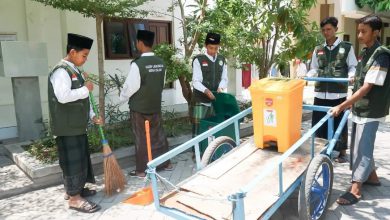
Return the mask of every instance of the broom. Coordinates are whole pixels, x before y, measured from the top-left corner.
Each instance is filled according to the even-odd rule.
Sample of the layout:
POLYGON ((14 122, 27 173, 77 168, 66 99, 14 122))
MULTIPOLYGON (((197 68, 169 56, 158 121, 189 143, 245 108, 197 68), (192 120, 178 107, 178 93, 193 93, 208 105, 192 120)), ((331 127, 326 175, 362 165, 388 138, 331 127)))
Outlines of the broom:
MULTIPOLYGON (((105 137, 102 125, 98 125, 98 129, 101 137, 101 142, 103 146, 103 156, 104 160, 103 162, 104 174, 105 194, 109 196, 116 192, 124 190, 124 188, 126 181, 125 177, 108 143, 108 141, 105 137)), ((94 98, 90 91, 89 96, 95 115, 99 115, 94 98)))

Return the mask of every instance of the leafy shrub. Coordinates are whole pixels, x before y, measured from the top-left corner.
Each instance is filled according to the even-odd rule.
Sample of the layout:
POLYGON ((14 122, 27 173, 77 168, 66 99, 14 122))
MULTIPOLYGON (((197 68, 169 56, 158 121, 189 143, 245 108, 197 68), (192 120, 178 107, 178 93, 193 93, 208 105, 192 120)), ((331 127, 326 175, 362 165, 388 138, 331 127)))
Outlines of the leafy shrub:
MULTIPOLYGON (((252 102, 251 101, 241 102, 243 101, 238 101, 238 103, 240 111, 242 111, 252 106, 252 102)), ((253 119, 253 115, 251 114, 250 114, 245 117, 244 118, 244 122, 245 122, 249 121, 253 119)))
POLYGON ((55 139, 51 137, 47 137, 33 142, 31 145, 23 146, 25 150, 27 150, 30 154, 34 156, 39 160, 45 163, 52 163, 58 159, 57 147, 55 141, 55 139))
POLYGON ((174 137, 184 133, 190 133, 191 131, 191 124, 189 119, 187 118, 179 118, 177 113, 173 111, 163 111, 162 115, 163 117, 163 128, 165 132, 168 137, 174 137))

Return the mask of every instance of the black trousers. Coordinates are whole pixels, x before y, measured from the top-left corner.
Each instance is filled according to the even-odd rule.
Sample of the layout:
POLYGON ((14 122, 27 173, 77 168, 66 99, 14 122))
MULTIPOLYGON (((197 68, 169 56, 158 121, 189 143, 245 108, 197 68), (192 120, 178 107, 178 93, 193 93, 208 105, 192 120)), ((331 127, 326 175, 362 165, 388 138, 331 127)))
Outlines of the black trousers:
MULTIPOLYGON (((334 149, 338 151, 345 150, 349 147, 347 147, 348 137, 348 126, 346 122, 339 139, 334 149)), ((332 100, 316 98, 314 100, 314 105, 327 106, 332 107, 336 106, 340 104, 346 100, 346 98, 343 98, 332 100)), ((327 139, 328 137, 328 124, 326 121, 316 132, 316 137, 327 139)), ((316 125, 326 114, 326 112, 313 111, 312 120, 312 126, 316 125)), ((339 116, 334 119, 334 132, 335 132, 340 123, 343 116, 343 114, 340 114, 339 116)))

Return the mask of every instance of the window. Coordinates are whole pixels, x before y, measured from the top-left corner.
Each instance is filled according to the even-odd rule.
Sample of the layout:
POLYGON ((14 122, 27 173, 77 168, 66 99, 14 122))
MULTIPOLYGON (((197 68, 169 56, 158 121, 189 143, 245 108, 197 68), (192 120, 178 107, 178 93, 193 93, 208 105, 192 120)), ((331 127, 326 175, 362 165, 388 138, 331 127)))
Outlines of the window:
POLYGON ((104 20, 104 35, 105 55, 106 59, 129 59, 134 58, 139 56, 139 53, 136 47, 136 35, 138 30, 149 30, 155 32, 155 38, 154 45, 164 43, 172 44, 171 25, 171 21, 140 20, 142 19, 123 19, 111 18, 104 20))
POLYGON ((344 34, 343 37, 343 41, 345 41, 349 42, 350 40, 350 35, 344 34))

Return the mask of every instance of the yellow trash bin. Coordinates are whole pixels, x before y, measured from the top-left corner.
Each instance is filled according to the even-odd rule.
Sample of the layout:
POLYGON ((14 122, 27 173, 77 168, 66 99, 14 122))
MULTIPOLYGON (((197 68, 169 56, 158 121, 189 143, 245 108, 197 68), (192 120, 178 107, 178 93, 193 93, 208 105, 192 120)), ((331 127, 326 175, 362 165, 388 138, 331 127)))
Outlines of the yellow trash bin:
POLYGON ((250 88, 250 91, 252 99, 253 121, 254 135, 255 145, 260 148, 264 148, 268 146, 267 142, 276 141, 278 149, 278 152, 285 152, 300 138, 301 134, 302 103, 303 95, 303 88, 305 84, 305 80, 294 79, 272 78, 265 78, 252 84, 250 88))

